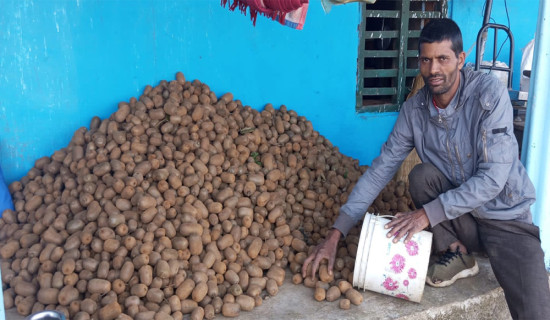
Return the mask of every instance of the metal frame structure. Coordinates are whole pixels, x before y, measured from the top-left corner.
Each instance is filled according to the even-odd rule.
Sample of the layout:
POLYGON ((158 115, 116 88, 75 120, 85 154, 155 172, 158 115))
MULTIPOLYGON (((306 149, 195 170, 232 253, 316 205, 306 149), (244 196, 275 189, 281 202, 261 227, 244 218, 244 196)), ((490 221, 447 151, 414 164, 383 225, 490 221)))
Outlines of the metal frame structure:
POLYGON ((486 0, 483 25, 478 33, 476 43, 476 51, 475 70, 485 69, 490 70, 503 71, 508 73, 508 90, 512 90, 512 82, 514 51, 514 39, 511 30, 506 26, 501 24, 489 23, 492 7, 492 0, 486 0), (498 38, 497 37, 498 30, 502 30, 507 33, 507 35, 510 40, 510 50, 508 67, 498 67, 495 65, 497 57, 498 38), (492 64, 489 66, 481 65, 481 61, 483 57, 487 35, 489 29, 494 29, 492 64))

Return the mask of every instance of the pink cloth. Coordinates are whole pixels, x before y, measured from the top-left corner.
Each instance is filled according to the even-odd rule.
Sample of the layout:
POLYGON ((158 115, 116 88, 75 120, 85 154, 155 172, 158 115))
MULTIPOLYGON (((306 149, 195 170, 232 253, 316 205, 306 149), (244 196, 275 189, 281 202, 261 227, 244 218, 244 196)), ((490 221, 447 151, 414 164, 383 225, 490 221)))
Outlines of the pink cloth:
MULTIPOLYGON (((309 0, 232 0, 232 2, 228 8, 232 11, 238 7, 241 12, 246 15, 247 8, 250 12, 251 19, 255 25, 258 13, 277 21, 284 25, 297 29, 302 29, 305 22, 309 0)), ((221 0, 222 6, 226 6, 230 0, 221 0)))

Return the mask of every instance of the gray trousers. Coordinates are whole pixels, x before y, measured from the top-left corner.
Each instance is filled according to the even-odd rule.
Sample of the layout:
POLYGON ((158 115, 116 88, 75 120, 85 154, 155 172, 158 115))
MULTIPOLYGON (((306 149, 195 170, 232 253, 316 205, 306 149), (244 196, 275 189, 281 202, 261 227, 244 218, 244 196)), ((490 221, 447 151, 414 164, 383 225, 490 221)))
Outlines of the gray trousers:
MULTIPOLYGON (((445 221, 431 228, 433 235, 433 249, 437 252, 446 250, 452 242, 461 241, 471 251, 485 251, 489 257, 490 263, 497 280, 503 289, 508 306, 513 319, 550 319, 550 293, 548 277, 544 263, 544 254, 542 250, 539 235, 539 228, 534 225, 515 221, 493 220, 475 218, 469 213, 452 220, 445 221)), ((454 188, 448 179, 436 168, 430 164, 419 164, 413 168, 409 176, 409 188, 412 199, 416 207, 420 208, 446 191, 454 188)))

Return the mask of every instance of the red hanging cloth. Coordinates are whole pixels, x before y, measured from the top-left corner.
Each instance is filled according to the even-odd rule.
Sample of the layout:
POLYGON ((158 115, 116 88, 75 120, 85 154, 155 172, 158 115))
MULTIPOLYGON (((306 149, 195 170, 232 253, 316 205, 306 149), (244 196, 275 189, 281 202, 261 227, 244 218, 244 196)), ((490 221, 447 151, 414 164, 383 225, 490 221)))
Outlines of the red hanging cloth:
MULTIPOLYGON (((249 9, 251 18, 253 25, 255 25, 258 13, 275 20, 277 19, 281 24, 285 24, 285 18, 286 14, 301 8, 304 4, 308 4, 309 0, 232 0, 232 3, 228 7, 232 11, 238 7, 241 12, 246 15, 246 10, 249 9)), ((221 0, 221 5, 225 7, 231 0, 221 0)))

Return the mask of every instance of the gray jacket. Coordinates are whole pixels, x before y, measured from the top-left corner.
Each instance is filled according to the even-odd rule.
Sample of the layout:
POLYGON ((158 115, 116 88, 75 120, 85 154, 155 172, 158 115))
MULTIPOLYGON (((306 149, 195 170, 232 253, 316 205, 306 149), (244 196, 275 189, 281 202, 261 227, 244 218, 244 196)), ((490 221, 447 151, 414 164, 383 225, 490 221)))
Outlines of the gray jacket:
POLYGON ((485 219, 516 220, 532 224, 530 206, 535 200, 535 191, 524 167, 519 160, 517 142, 513 132, 513 111, 507 90, 497 79, 489 75, 464 68, 461 72, 461 81, 457 93, 447 108, 438 113, 432 103, 432 97, 426 87, 404 103, 389 138, 383 146, 380 154, 359 180, 349 196, 346 204, 342 206, 334 226, 345 235, 363 216, 369 206, 393 176, 414 146, 423 163, 431 163, 441 171, 456 188, 442 194, 424 206, 432 227, 443 221, 456 218, 469 212, 475 217, 485 219))

